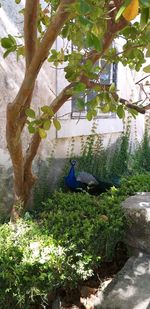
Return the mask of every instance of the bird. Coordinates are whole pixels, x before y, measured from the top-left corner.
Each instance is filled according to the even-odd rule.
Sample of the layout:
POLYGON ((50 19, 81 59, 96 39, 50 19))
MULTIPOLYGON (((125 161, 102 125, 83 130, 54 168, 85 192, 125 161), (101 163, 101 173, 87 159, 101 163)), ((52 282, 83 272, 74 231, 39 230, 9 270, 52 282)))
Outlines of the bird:
POLYGON ((111 188, 113 186, 119 187, 120 186, 120 182, 119 178, 115 178, 111 181, 110 182, 106 181, 103 181, 99 179, 93 175, 84 171, 79 172, 77 176, 76 177, 75 170, 75 166, 77 162, 76 160, 71 160, 70 163, 71 163, 71 167, 68 174, 65 178, 65 183, 68 188, 72 191, 78 192, 81 191, 85 191, 93 195, 98 195, 105 192, 111 188))

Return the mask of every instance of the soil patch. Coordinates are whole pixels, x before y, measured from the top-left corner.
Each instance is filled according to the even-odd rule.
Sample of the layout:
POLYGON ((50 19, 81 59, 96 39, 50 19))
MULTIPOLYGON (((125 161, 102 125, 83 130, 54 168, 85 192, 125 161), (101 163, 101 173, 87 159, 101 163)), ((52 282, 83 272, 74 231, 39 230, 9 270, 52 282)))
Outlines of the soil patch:
MULTIPOLYGON (((92 309, 94 308, 93 303, 94 297, 97 293, 105 284, 106 283, 112 280, 117 273, 117 272, 121 270, 128 258, 127 248, 126 247, 123 242, 119 242, 116 247, 114 260, 111 262, 105 262, 101 263, 99 267, 95 269, 94 274, 92 277, 85 281, 80 283, 76 289, 70 290, 71 289, 65 290, 61 289, 57 291, 57 296, 56 296, 59 301, 61 305, 62 306, 59 305, 54 308, 59 309, 59 308, 68 309, 92 309)), ((53 307, 48 307, 51 308, 53 307)))

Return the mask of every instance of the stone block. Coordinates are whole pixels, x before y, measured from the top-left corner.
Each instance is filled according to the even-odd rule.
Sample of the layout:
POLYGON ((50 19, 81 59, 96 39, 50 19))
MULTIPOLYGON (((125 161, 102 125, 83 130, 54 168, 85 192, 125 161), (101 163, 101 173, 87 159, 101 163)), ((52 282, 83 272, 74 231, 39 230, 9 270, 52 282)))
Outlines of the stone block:
POLYGON ((128 198, 122 203, 123 210, 126 218, 127 220, 127 227, 126 232, 125 241, 129 247, 130 247, 134 250, 131 252, 143 252, 146 254, 150 254, 150 193, 148 192, 142 192, 128 198))

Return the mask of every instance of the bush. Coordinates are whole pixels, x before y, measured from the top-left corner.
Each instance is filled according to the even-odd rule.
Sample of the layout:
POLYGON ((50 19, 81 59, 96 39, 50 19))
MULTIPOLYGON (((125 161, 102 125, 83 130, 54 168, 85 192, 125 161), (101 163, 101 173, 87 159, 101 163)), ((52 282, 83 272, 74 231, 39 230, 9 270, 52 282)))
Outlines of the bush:
POLYGON ((19 308, 24 309, 30 308, 30 305, 37 302, 44 303, 44 299, 46 298, 48 291, 53 290, 60 285, 62 272, 61 268, 65 267, 66 259, 66 254, 64 249, 50 236, 41 230, 38 224, 33 222, 20 220, 14 225, 10 223, 2 225, 0 228, 0 270, 1 268, 0 277, 0 308, 15 309, 19 308))
POLYGON ((138 144, 135 151, 132 156, 132 170, 137 173, 139 173, 150 172, 150 148, 149 135, 147 129, 145 129, 145 134, 144 132, 143 138, 140 144, 138 144))
POLYGON ((42 223, 46 228, 52 234, 55 239, 59 240, 60 244, 66 247, 73 245, 74 247, 73 251, 71 250, 73 254, 78 253, 83 261, 88 267, 93 267, 100 259, 108 260, 112 258, 114 248, 116 244, 116 237, 118 239, 122 237, 122 226, 123 228, 122 212, 119 203, 119 199, 115 193, 117 189, 113 188, 111 194, 104 194, 99 198, 82 193, 70 193, 66 194, 61 192, 56 192, 45 204, 44 202, 45 210, 40 215, 40 219, 42 219, 42 223))
POLYGON ((75 286, 82 280, 86 279, 91 276, 93 271, 101 261, 109 261, 113 259, 114 251, 116 244, 123 239, 125 223, 120 204, 127 196, 132 195, 138 191, 150 191, 150 174, 146 174, 122 180, 122 184, 120 189, 115 189, 113 186, 110 191, 97 197, 82 193, 74 193, 65 194, 61 192, 57 192, 43 204, 43 211, 36 214, 36 219, 27 214, 25 218, 19 221, 15 224, 4 224, 0 228, 0 309, 4 308, 11 309, 29 309, 32 304, 37 304, 45 305, 48 293, 56 290, 61 287, 70 288, 75 286))

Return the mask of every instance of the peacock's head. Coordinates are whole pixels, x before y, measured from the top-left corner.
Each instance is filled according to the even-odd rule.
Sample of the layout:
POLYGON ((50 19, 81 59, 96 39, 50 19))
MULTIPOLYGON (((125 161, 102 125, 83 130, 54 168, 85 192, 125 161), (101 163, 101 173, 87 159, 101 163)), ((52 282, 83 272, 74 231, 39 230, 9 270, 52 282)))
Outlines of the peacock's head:
POLYGON ((71 165, 74 166, 76 165, 77 161, 75 160, 70 160, 71 165))

